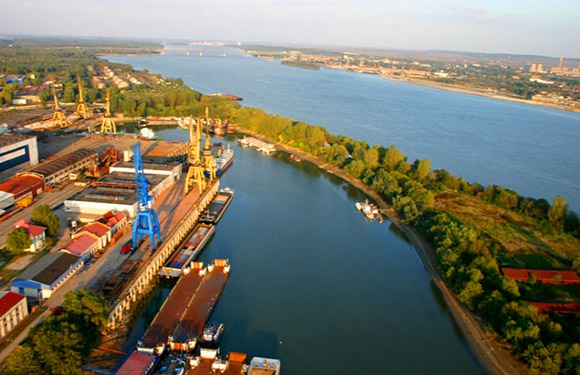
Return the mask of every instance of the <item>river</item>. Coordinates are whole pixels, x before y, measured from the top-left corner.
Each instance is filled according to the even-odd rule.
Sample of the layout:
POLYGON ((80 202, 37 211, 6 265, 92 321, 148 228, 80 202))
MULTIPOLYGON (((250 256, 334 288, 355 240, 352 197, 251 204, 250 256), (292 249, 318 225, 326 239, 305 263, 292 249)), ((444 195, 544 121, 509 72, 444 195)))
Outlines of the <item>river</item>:
MULTIPOLYGON (((468 347, 454 323, 437 289, 432 283, 413 247, 390 223, 367 222, 354 206, 355 202, 364 199, 364 195, 341 180, 307 163, 295 163, 282 153, 269 157, 247 148, 240 148, 229 136, 227 140, 235 151, 235 161, 222 177, 220 185, 235 189, 235 198, 217 227, 215 235, 198 258, 206 263, 218 258, 228 258, 232 266, 231 276, 211 318, 227 326, 219 349, 223 352, 235 351, 246 352, 250 356, 264 356, 282 359, 283 374, 459 374, 474 375, 486 373, 468 347)), ((163 282, 149 306, 140 318, 125 349, 130 351, 170 291, 163 282)), ((181 129, 158 131, 159 135, 168 141, 187 140, 187 133, 181 129)))
POLYGON ((546 199, 551 202, 555 195, 563 195, 575 211, 580 212, 580 169, 578 164, 577 149, 580 142, 580 114, 560 110, 417 86, 401 82, 388 81, 376 76, 323 68, 317 71, 281 65, 279 61, 268 61, 247 56, 235 49, 228 49, 225 58, 220 52, 225 48, 220 46, 218 54, 208 47, 202 56, 168 51, 164 56, 124 56, 106 57, 111 61, 130 64, 137 69, 144 69, 170 77, 182 78, 187 85, 206 94, 215 92, 230 93, 243 97, 242 104, 310 123, 324 126, 334 134, 340 134, 386 146, 393 144, 409 156, 409 160, 426 158, 431 160, 433 168, 443 168, 457 175, 484 185, 497 184, 516 190, 523 195, 546 199))
MULTIPOLYGON (((470 351, 414 249, 390 223, 366 222, 353 204, 365 196, 342 181, 306 163, 296 164, 280 154, 271 158, 236 145, 232 138, 226 139, 236 151, 234 164, 224 175, 221 186, 231 186, 237 195, 217 228, 216 234, 200 256, 203 261, 227 257, 232 265, 232 273, 212 318, 227 325, 220 349, 236 351, 282 359, 283 374, 485 374, 484 369, 470 351)), ((575 155, 580 115, 387 81, 377 77, 326 69, 311 71, 245 56, 234 52, 227 55, 204 53, 203 57, 168 53, 164 56, 108 57, 112 61, 131 64, 136 68, 183 79, 190 86, 205 93, 222 92, 244 96, 243 104, 260 107, 292 118, 326 126, 331 132, 385 145, 394 144, 412 158, 430 158, 435 168, 444 168, 472 180, 509 186, 524 194, 549 198, 558 193, 565 195, 574 207, 580 207, 579 191, 575 184, 580 181, 575 155)), ((136 325, 126 349, 134 345, 170 290, 161 286, 136 325)), ((188 139, 185 130, 159 130, 158 135, 169 141, 188 139)))

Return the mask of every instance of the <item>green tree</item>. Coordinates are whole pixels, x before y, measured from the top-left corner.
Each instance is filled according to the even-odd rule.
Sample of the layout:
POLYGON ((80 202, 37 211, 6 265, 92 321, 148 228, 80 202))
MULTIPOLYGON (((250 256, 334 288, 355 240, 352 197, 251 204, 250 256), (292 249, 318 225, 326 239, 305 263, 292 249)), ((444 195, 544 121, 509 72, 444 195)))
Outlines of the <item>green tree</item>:
POLYGON ((26 230, 18 228, 14 230, 9 234, 7 235, 6 240, 6 247, 13 253, 19 253, 29 248, 33 244, 26 230))
POLYGON ((388 169, 392 169, 396 167, 399 162, 404 161, 406 158, 405 154, 398 150, 397 146, 392 145, 387 148, 382 163, 383 166, 388 169))
POLYGON ((564 220, 566 216, 568 210, 568 206, 567 202, 565 198, 561 196, 556 196, 553 201, 552 205, 548 211, 548 218, 551 223, 557 226, 563 226, 564 220))
POLYGON ((59 219, 56 214, 52 211, 48 205, 39 205, 32 210, 31 218, 34 223, 41 225, 47 228, 48 236, 54 236, 58 235, 61 229, 60 223, 59 219))
POLYGON ((2 373, 6 375, 41 375, 46 373, 40 364, 37 356, 32 347, 28 344, 18 346, 4 361, 4 366, 2 373))
POLYGON ((418 179, 423 180, 429 175, 430 171, 430 160, 426 159, 421 159, 423 160, 419 160, 415 161, 414 166, 414 170, 418 179))

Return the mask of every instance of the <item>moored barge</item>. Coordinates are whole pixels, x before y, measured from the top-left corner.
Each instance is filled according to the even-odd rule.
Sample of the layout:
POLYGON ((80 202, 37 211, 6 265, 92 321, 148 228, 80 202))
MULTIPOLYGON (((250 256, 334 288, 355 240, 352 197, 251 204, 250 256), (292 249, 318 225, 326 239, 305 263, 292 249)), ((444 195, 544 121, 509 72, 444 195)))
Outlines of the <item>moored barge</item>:
POLYGON ((211 224, 215 225, 221 218, 233 199, 234 195, 234 191, 228 188, 224 188, 217 194, 213 201, 203 213, 200 217, 200 221, 211 224))
POLYGON ((159 271, 159 275, 169 277, 179 277, 187 266, 188 267, 207 243, 215 231, 215 226, 210 224, 198 224, 193 230, 181 249, 176 252, 159 271))

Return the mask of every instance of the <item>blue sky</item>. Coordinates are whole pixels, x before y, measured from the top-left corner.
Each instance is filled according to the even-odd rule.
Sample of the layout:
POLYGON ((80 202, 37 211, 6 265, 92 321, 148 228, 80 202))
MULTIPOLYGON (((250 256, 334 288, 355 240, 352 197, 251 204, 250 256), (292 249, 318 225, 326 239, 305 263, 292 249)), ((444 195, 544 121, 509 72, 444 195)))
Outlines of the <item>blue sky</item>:
POLYGON ((0 34, 26 34, 174 38, 198 40, 214 40, 387 48, 421 50, 428 49, 535 54, 553 56, 580 57, 580 0, 479 0, 440 0, 436 1, 420 0, 395 1, 389 0, 204 0, 99 0, 18 0, 3 2, 0 13, 0 34))

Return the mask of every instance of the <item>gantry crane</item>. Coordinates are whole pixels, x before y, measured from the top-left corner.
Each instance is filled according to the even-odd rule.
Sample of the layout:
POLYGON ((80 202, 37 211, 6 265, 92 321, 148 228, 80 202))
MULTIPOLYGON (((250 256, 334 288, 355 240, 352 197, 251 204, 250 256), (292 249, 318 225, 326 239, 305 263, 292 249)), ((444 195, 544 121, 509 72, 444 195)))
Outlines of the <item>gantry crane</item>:
POLYGON ((63 112, 58 103, 58 101, 54 87, 55 86, 52 86, 52 90, 54 101, 54 109, 53 118, 52 118, 54 126, 59 128, 67 126, 66 125, 66 120, 64 112, 63 112))
POLYGON ((78 83, 79 93, 79 99, 76 111, 78 115, 82 117, 83 119, 87 119, 89 116, 89 110, 84 100, 81 81, 80 77, 77 78, 78 83))
POLYGON ((210 123, 209 122, 209 110, 206 106, 205 112, 206 126, 206 130, 205 143, 203 151, 203 159, 204 169, 208 178, 211 183, 216 177, 217 167, 216 162, 211 152, 211 146, 209 132, 210 123))
POLYGON ((101 129, 101 132, 104 133, 106 132, 116 134, 116 126, 114 121, 111 115, 110 108, 110 102, 109 91, 107 90, 106 102, 105 111, 103 118, 101 129))
POLYGON ((136 143, 133 158, 135 170, 135 175, 136 183, 138 211, 133 224, 132 237, 132 246, 135 250, 145 235, 149 235, 152 249, 156 248, 155 236, 161 243, 162 241, 159 222, 155 211, 153 208, 153 198, 149 193, 149 188, 150 184, 145 175, 140 149, 140 142, 136 143))
POLYGON ((187 176, 185 180, 184 191, 186 195, 193 187, 195 183, 198 187, 200 193, 206 189, 206 182, 200 157, 201 133, 201 120, 194 121, 190 116, 189 127, 189 135, 190 137, 188 155, 188 161, 189 167, 187 176))

